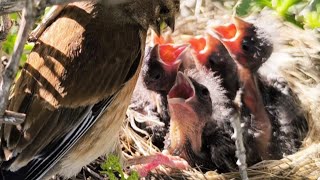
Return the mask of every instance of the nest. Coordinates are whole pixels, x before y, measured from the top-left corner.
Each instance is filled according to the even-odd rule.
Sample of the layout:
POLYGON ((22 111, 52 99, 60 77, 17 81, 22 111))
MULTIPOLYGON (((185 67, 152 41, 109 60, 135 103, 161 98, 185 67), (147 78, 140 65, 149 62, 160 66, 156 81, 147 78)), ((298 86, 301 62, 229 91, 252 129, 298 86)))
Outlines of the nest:
MULTIPOLYGON (((275 67, 286 79, 299 100, 308 121, 309 128, 309 132, 300 151, 294 154, 287 156, 280 160, 270 160, 261 162, 248 168, 248 175, 250 179, 318 179, 320 175, 320 89, 320 36, 316 32, 309 30, 303 30, 285 22, 273 15, 271 11, 265 10, 258 14, 253 15, 248 19, 254 19, 258 25, 260 24, 270 26, 265 31, 270 31, 275 43, 275 50, 274 54, 268 62, 267 66, 275 67), (281 57, 281 61, 279 63, 279 57, 281 57)), ((184 42, 187 37, 203 34, 206 28, 208 23, 217 23, 226 22, 232 14, 232 8, 234 1, 206 1, 203 5, 194 9, 187 7, 184 11, 185 17, 180 16, 176 23, 176 30, 172 35, 176 43, 184 42)), ((136 121, 150 121, 158 118, 142 114, 134 110, 129 108, 127 114, 127 118, 123 126, 120 139, 123 157, 129 159, 153 154, 161 151, 151 143, 151 135, 142 130, 138 134, 132 128, 129 122, 136 121)), ((198 168, 194 168, 186 170, 178 170, 162 167, 151 172, 147 178, 154 179, 241 179, 239 172, 232 172, 223 174, 219 174, 214 171, 203 173, 198 168)), ((91 165, 80 174, 91 173, 92 179, 104 179, 105 177, 97 175, 100 169, 91 165)))

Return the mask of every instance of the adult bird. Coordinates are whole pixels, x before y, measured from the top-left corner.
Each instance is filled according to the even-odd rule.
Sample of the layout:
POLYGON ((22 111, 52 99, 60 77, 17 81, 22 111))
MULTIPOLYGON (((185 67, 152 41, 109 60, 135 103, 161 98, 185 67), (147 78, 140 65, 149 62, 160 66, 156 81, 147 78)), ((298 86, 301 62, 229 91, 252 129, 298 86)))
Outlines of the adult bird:
POLYGON ((179 9, 179 0, 174 0, 131 0, 120 4, 112 5, 91 1, 72 3, 65 7, 54 22, 47 28, 37 41, 22 71, 21 75, 15 84, 8 109, 27 114, 25 123, 16 126, 8 125, 2 125, 1 132, 1 159, 2 179, 47 179, 56 174, 66 177, 70 177, 78 173, 81 168, 103 154, 107 154, 115 149, 119 131, 141 68, 147 31, 150 26, 160 35, 160 25, 164 22, 173 29, 174 25, 174 18, 179 9))

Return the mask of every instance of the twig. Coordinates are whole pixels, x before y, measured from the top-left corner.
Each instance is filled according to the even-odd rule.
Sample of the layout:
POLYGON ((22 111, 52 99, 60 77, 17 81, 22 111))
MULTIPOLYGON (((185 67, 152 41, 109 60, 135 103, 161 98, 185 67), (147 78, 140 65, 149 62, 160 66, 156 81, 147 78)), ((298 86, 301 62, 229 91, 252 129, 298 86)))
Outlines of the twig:
POLYGON ((19 113, 15 112, 6 110, 4 114, 0 119, 0 123, 3 123, 16 125, 21 124, 23 122, 24 122, 26 115, 22 113, 19 113))
MULTIPOLYGON (((20 11, 24 8, 24 6, 28 0, 7 0, 3 2, 0 1, 0 15, 2 15, 20 11)), ((54 5, 65 4, 73 2, 82 1, 86 1, 84 0, 47 0, 44 7, 52 6, 54 5)), ((109 5, 124 3, 128 1, 133 1, 131 0, 100 0, 109 5)))
POLYGON ((199 16, 202 4, 202 0, 198 0, 196 1, 195 12, 195 16, 198 17, 199 16))
POLYGON ((28 37, 28 35, 33 26, 35 22, 35 15, 34 5, 32 0, 27 0, 25 6, 25 7, 22 12, 23 16, 22 17, 21 23, 14 48, 13 54, 10 59, 6 68, 5 69, 3 76, 3 80, 2 85, 0 89, 0 118, 1 116, 0 123, 7 123, 18 122, 17 120, 12 122, 12 118, 14 118, 15 117, 7 118, 3 116, 7 107, 8 103, 8 99, 10 91, 10 88, 15 77, 18 69, 19 63, 23 50, 25 44, 28 37))
POLYGON ((10 20, 8 15, 2 15, 4 16, 0 17, 0 42, 5 40, 7 36, 12 25, 12 24, 11 20, 10 20))
MULTIPOLYGON (((242 130, 240 118, 238 111, 235 111, 234 114, 231 119, 231 123, 233 127, 234 131, 234 133, 232 136, 232 138, 236 140, 235 145, 236 143, 236 154, 238 158, 237 164, 239 168, 239 170, 242 180, 248 180, 247 166, 246 161, 246 151, 244 146, 242 130)), ((239 90, 236 97, 236 103, 241 103, 241 100, 239 99, 241 96, 242 90, 239 90)))
MULTIPOLYGON (((86 166, 83 168, 90 173, 90 175, 100 180, 103 180, 103 177, 102 177, 97 173, 88 167, 86 166)), ((85 177, 84 177, 84 178, 88 179, 85 177)))
POLYGON ((56 18, 64 8, 67 5, 54 5, 50 10, 43 18, 41 22, 30 34, 28 40, 30 42, 35 42, 41 35, 44 31, 56 18))

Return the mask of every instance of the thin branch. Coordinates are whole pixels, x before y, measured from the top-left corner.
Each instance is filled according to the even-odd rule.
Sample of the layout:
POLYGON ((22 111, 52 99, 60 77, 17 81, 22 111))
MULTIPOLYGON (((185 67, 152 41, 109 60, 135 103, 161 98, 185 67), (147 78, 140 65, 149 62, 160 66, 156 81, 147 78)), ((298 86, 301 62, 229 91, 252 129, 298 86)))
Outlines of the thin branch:
POLYGON ((13 24, 11 20, 10 20, 8 15, 2 15, 4 16, 0 17, 0 42, 6 40, 7 34, 8 36, 9 31, 12 26, 12 24, 13 24))
MULTIPOLYGON (((4 1, 0 1, 0 15, 2 15, 20 11, 23 9, 25 4, 27 0, 8 0, 4 1)), ((54 5, 65 4, 73 2, 82 1, 86 1, 84 0, 46 0, 44 8, 45 7, 52 6, 54 5)), ((130 1, 132 0, 100 0, 102 1, 109 5, 124 3, 125 2, 130 1)))
POLYGON ((22 113, 19 113, 11 111, 6 110, 3 117, 0 118, 0 123, 3 123, 17 125, 23 123, 26 117, 26 115, 22 113))
POLYGON ((4 115, 5 114, 8 103, 8 99, 10 91, 10 88, 15 77, 17 72, 19 63, 23 50, 25 44, 27 40, 29 32, 30 32, 35 22, 35 14, 34 5, 32 0, 27 0, 29 1, 26 1, 25 7, 22 12, 23 16, 22 17, 21 23, 14 48, 13 54, 10 59, 6 68, 5 69, 3 76, 2 85, 0 91, 1 96, 0 97, 0 115, 1 119, 3 122, 1 123, 12 123, 12 119, 10 118, 5 118, 4 115))
POLYGON ((52 23, 64 8, 67 5, 54 5, 50 10, 48 13, 46 13, 41 22, 30 34, 28 40, 30 42, 36 42, 41 35, 49 25, 50 24, 52 23))
MULTIPOLYGON (((241 124, 240 115, 239 111, 235 111, 234 114, 231 119, 231 123, 233 127, 234 131, 232 138, 235 139, 236 149, 236 155, 238 158, 237 164, 239 168, 239 172, 242 180, 248 180, 247 166, 246 161, 246 151, 244 146, 242 130, 241 124)), ((235 101, 237 101, 234 103, 238 103, 239 107, 241 106, 241 102, 240 98, 242 93, 242 90, 239 90, 236 97, 235 101)))

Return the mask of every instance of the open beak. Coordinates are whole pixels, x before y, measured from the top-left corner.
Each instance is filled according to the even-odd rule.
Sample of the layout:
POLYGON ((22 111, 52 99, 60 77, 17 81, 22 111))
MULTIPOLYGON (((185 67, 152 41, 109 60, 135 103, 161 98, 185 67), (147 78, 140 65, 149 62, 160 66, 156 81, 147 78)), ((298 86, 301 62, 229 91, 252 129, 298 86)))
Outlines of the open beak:
POLYGON ((217 48, 221 43, 218 39, 213 36, 209 34, 207 34, 205 38, 203 37, 196 37, 189 40, 189 42, 194 50, 194 52, 197 58, 196 59, 197 62, 202 65, 206 65, 208 62, 209 56, 213 53, 217 51, 217 48))
POLYGON ((235 55, 243 53, 241 48, 242 46, 242 42, 244 38, 247 33, 248 29, 252 28, 253 26, 252 24, 245 21, 235 16, 233 18, 233 24, 229 24, 221 26, 217 26, 213 28, 214 32, 232 55, 235 55))
POLYGON ((168 94, 168 102, 171 103, 184 103, 191 99, 195 96, 195 89, 190 79, 185 75, 181 72, 178 72, 174 86, 171 89, 168 94))
POLYGON ((173 38, 172 40, 171 34, 165 34, 160 36, 159 37, 153 29, 151 32, 151 45, 153 45, 153 46, 157 44, 165 44, 174 43, 173 38))
POLYGON ((161 62, 165 67, 176 70, 178 68, 182 61, 182 58, 180 58, 182 55, 183 54, 186 52, 190 45, 188 44, 177 45, 171 44, 161 44, 163 45, 159 45, 159 52, 160 58, 159 58, 161 62))

